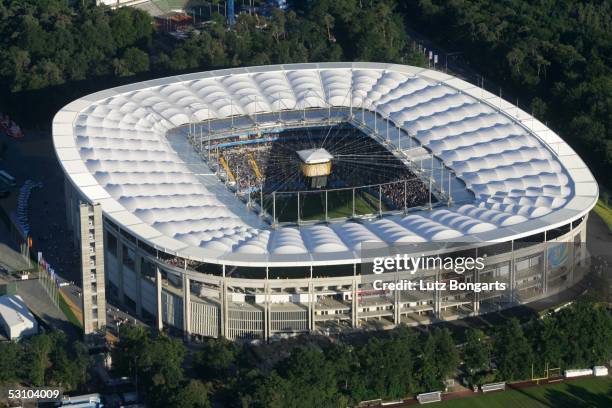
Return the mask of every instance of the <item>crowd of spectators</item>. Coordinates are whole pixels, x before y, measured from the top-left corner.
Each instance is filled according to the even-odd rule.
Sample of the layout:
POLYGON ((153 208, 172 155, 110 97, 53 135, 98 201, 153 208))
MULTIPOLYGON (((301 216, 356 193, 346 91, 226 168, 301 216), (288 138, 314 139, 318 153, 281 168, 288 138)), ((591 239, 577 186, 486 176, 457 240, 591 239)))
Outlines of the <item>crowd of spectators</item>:
MULTIPOLYGON (((233 176, 239 193, 258 193, 262 188, 265 195, 275 192, 307 190, 309 184, 302 174, 298 151, 313 148, 325 148, 332 156, 332 172, 328 181, 328 188, 368 187, 376 195, 381 192, 386 205, 394 209, 400 209, 424 205, 429 202, 429 194, 427 186, 403 163, 388 150, 370 137, 363 135, 358 131, 345 129, 330 136, 325 130, 315 131, 310 130, 307 135, 294 130, 280 134, 266 134, 266 141, 258 141, 215 149, 213 145, 213 160, 218 161, 223 158, 233 176)), ((243 139, 233 137, 215 141, 219 143, 235 142, 243 139)), ((257 140, 255 135, 248 140, 257 140)))
POLYGON ((421 180, 414 178, 388 184, 381 184, 381 190, 382 194, 386 199, 387 203, 392 205, 396 209, 410 208, 412 207, 421 206, 429 202, 429 190, 421 180))

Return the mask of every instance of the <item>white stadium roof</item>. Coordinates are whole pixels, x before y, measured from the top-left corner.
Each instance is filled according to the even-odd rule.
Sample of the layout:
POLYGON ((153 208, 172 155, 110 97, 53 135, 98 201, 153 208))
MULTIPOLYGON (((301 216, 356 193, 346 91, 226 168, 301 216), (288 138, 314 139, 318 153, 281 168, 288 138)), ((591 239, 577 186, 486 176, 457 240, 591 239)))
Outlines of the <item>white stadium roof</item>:
POLYGON ((106 216, 134 235, 160 250, 200 261, 250 266, 346 263, 359 261, 361 244, 370 241, 393 243, 454 240, 464 242, 502 241, 531 235, 569 222, 586 214, 595 204, 599 189, 587 166, 561 138, 536 119, 510 103, 474 85, 441 72, 414 67, 376 63, 323 63, 242 68, 189 74, 132 84, 88 95, 65 106, 53 119, 53 137, 58 159, 70 181, 86 200, 100 203, 106 216), (456 173, 473 195, 471 202, 356 222, 348 220, 309 226, 272 228, 244 206, 214 175, 196 174, 179 156, 166 137, 168 132, 190 122, 226 118, 232 115, 251 115, 288 109, 323 108, 330 106, 372 110, 399 126, 456 173))

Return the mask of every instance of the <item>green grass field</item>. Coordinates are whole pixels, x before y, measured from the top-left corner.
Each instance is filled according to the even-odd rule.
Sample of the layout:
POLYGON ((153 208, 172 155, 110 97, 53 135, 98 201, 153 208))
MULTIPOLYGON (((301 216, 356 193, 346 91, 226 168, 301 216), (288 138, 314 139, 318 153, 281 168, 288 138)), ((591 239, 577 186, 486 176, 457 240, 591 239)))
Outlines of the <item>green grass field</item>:
POLYGON ((75 315, 68 304, 66 302, 62 294, 60 294, 59 297, 59 306, 62 311, 70 322, 74 325, 79 328, 83 327, 81 322, 75 315))
POLYGON ((453 408, 503 408, 507 407, 518 408, 543 407, 565 408, 592 407, 612 407, 612 378, 607 377, 603 378, 589 378, 573 381, 541 386, 537 386, 516 390, 501 392, 496 392, 479 396, 446 401, 434 404, 428 404, 429 406, 453 408))
MULTIPOLYGON (((305 221, 321 221, 325 220, 325 196, 324 192, 313 191, 309 193, 300 193, 300 220, 305 221)), ((352 190, 343 190, 329 191, 327 198, 328 218, 344 218, 353 216, 352 199, 352 190)), ((278 193, 276 196, 276 217, 279 222, 297 222, 297 216, 298 206, 296 194, 288 194, 278 193)), ((363 189, 356 192, 355 197, 355 215, 360 215, 377 214, 379 211, 378 204, 378 198, 363 189)), ((268 213, 272 214, 273 210, 272 200, 272 196, 268 195, 264 200, 264 207, 268 213)), ((382 212, 389 210, 388 206, 383 201, 382 206, 382 212)))
POLYGON ((600 199, 597 203, 594 209, 594 210, 604 221, 608 226, 608 227, 612 233, 612 207, 608 206, 600 199))

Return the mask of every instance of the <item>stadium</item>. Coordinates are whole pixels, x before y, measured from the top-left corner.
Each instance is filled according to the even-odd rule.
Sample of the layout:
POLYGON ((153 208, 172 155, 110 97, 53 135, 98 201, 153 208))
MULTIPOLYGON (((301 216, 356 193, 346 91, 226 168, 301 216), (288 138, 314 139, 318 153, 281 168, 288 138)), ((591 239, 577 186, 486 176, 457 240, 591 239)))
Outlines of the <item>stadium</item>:
POLYGON ((578 283, 586 271, 586 218, 598 199, 598 187, 588 167, 560 137, 525 111, 477 86, 435 70, 380 63, 322 63, 240 68, 182 75, 123 86, 88 95, 65 106, 53 119, 53 137, 56 154, 65 175, 66 211, 76 242, 80 241, 79 204, 100 204, 103 216, 106 295, 155 326, 186 334, 189 338, 218 337, 266 340, 308 332, 328 333, 424 324, 473 316, 548 297, 578 283), (486 268, 461 273, 429 269, 415 275, 398 271, 379 276, 388 283, 414 279, 429 281, 457 280, 466 283, 506 282, 505 291, 378 291, 366 271, 372 247, 395 253, 409 248, 420 253, 428 245, 454 256, 467 253, 486 257, 486 268))

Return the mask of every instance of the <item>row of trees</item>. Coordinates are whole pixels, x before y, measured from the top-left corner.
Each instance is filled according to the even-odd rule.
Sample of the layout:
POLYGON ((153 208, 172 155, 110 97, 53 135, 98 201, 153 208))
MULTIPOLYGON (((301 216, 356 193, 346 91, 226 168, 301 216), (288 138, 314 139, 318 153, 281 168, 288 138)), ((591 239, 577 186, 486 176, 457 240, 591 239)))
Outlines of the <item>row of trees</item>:
POLYGON ((425 63, 423 55, 415 52, 404 32, 403 20, 395 10, 395 0, 366 1, 348 0, 296 1, 294 10, 284 12, 276 9, 270 17, 241 14, 232 30, 228 29, 224 16, 214 12, 212 20, 184 40, 177 40, 156 28, 153 19, 143 11, 129 7, 113 10, 103 6, 95 6, 95 1, 69 2, 62 0, 0 0, 0 109, 23 123, 48 125, 56 111, 68 102, 85 94, 136 80, 142 80, 181 72, 250 65, 347 60, 363 60, 395 62, 419 65, 425 63))
POLYGON ((532 102, 532 110, 540 118, 551 123, 567 141, 582 154, 601 179, 612 184, 612 177, 609 170, 612 165, 612 45, 612 3, 608 1, 590 0, 577 2, 572 0, 546 0, 535 2, 527 0, 423 0, 403 3, 402 11, 409 24, 444 46, 450 51, 463 52, 463 57, 480 73, 511 89, 515 94, 532 102))
POLYGON ((112 353, 113 368, 116 375, 132 377, 141 395, 151 407, 204 408, 210 407, 209 397, 211 386, 196 379, 190 380, 185 376, 183 366, 185 361, 186 349, 181 341, 163 334, 157 335, 152 334, 142 327, 121 326, 120 333, 120 340, 116 345, 112 353))
POLYGON ((5 88, 13 92, 36 89, 103 76, 116 75, 125 75, 149 70, 149 51, 153 38, 153 28, 150 17, 144 12, 130 8, 123 8, 110 13, 106 8, 93 6, 91 2, 68 2, 61 0, 23 0, 19 1, 0 1, 0 77, 5 88))
POLYGON ((55 331, 54 332, 33 336, 19 343, 10 342, 0 343, 0 384, 28 384, 34 386, 60 387, 65 391, 74 391, 86 385, 88 378, 88 372, 91 362, 86 349, 82 343, 69 341, 63 332, 55 331))
POLYGON ((294 1, 294 10, 286 12, 274 10, 270 18, 245 14, 240 15, 233 30, 227 30, 221 15, 215 15, 214 23, 206 27, 201 34, 195 35, 175 47, 170 54, 161 54, 159 64, 161 68, 172 71, 205 68, 317 61, 333 61, 346 60, 394 62, 420 65, 425 63, 424 57, 411 48, 400 14, 394 12, 395 4, 394 0, 384 0, 373 2, 360 2, 353 0, 323 0, 315 2, 305 1, 294 1))
POLYGON ((462 367, 469 382, 473 384, 479 384, 496 379, 506 381, 518 380, 531 378, 532 373, 537 376, 545 375, 545 368, 584 368, 607 363, 612 357, 612 314, 609 309, 597 307, 587 303, 579 303, 541 319, 535 319, 522 326, 514 319, 497 329, 488 338, 482 331, 475 329, 468 330, 466 334, 466 343, 462 345, 464 366, 462 367), (496 367, 495 373, 490 369, 496 367))
POLYGON ((543 376, 545 368, 583 368, 607 362, 612 356, 612 315, 611 310, 580 303, 541 319, 534 319, 522 325, 515 318, 487 333, 477 329, 469 329, 460 342, 446 329, 435 328, 424 332, 402 326, 388 333, 370 337, 365 343, 342 341, 332 342, 314 338, 299 342, 289 341, 263 346, 248 346, 222 339, 212 339, 205 342, 198 352, 187 352, 180 342, 163 335, 150 335, 141 328, 123 328, 113 359, 117 372, 135 378, 142 393, 152 406, 205 407, 214 400, 227 407, 290 407, 349 406, 364 400, 380 398, 395 399, 422 392, 443 389, 444 379, 461 377, 471 384, 480 384, 496 380, 505 381, 530 379, 532 374, 543 376))
MULTIPOLYGON (((180 340, 163 334, 152 333, 141 327, 121 326, 120 341, 113 348, 113 367, 116 374, 130 376, 149 405, 153 407, 208 408, 214 399, 225 406, 286 407, 346 406, 374 398, 396 399, 421 392, 443 389, 444 379, 463 377, 472 385, 498 380, 503 381, 522 380, 545 374, 545 368, 582 368, 605 363, 612 358, 612 311, 586 303, 579 303, 540 319, 534 319, 521 325, 515 318, 487 333, 477 329, 469 329, 459 342, 447 329, 434 328, 426 332, 404 327, 368 338, 366 342, 332 341, 316 337, 298 341, 286 341, 265 346, 249 346, 222 339, 209 339, 196 351, 186 348, 180 340)), ((33 386, 58 386, 67 391, 84 390, 88 384, 91 361, 82 343, 69 341, 61 331, 31 337, 18 343, 0 343, 0 385, 25 384, 33 386)))

